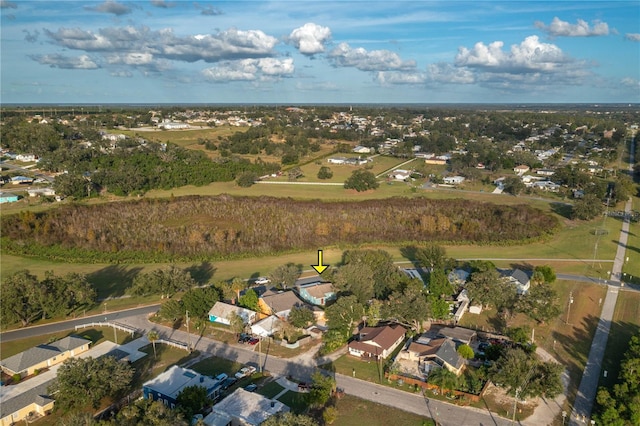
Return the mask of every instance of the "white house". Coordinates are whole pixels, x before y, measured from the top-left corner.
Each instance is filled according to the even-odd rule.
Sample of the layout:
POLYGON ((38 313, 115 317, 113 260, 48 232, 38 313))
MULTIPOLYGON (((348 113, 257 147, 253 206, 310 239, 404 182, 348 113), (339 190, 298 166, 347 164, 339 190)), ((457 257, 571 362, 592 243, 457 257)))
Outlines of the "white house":
POLYGON ((411 172, 407 170, 397 169, 392 172, 388 175, 393 179, 401 181, 404 181, 410 178, 410 176, 411 172))
POLYGON ((346 157, 329 157, 327 161, 332 164, 345 164, 345 163, 347 159, 346 157))
POLYGON ((263 337, 268 337, 272 335, 276 331, 280 330, 282 323, 274 314, 270 316, 251 325, 251 330, 252 334, 263 337))
POLYGON ((203 419, 204 424, 208 426, 257 426, 263 423, 270 417, 281 412, 289 412, 290 408, 278 400, 268 398, 257 393, 249 392, 239 387, 231 394, 217 404, 213 406, 212 412, 203 419))
POLYGON ((516 174, 521 176, 522 175, 530 170, 530 167, 526 165, 517 165, 519 166, 515 166, 513 170, 516 174))
POLYGON ((371 148, 358 145, 352 151, 352 152, 360 154, 370 154, 371 152, 371 148))
POLYGON ((252 324, 256 319, 257 313, 248 309, 235 305, 228 304, 223 302, 217 302, 211 309, 208 314, 210 321, 228 325, 230 325, 230 317, 234 312, 241 317, 245 324, 252 324))
POLYGON ((462 176, 452 176, 448 177, 444 177, 442 181, 446 184, 451 184, 453 185, 460 184, 466 179, 462 176))

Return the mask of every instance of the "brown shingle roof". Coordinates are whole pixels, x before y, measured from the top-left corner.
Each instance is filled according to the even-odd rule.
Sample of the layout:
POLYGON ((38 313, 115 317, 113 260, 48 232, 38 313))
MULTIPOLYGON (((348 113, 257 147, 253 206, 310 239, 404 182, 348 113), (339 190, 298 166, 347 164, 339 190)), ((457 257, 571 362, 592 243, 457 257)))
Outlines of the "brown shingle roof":
POLYGON ((361 330, 361 342, 372 342, 383 349, 388 349, 401 337, 405 335, 406 331, 401 325, 394 325, 393 326, 375 327, 376 328, 366 327, 361 330))

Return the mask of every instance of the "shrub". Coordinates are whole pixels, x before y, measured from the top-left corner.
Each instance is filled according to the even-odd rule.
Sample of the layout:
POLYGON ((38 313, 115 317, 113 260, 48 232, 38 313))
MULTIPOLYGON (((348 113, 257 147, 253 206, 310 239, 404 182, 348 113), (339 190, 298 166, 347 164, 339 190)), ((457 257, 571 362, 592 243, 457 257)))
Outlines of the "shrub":
POLYGON ((21 375, 17 373, 12 375, 12 381, 15 385, 15 383, 19 383, 21 380, 21 375))

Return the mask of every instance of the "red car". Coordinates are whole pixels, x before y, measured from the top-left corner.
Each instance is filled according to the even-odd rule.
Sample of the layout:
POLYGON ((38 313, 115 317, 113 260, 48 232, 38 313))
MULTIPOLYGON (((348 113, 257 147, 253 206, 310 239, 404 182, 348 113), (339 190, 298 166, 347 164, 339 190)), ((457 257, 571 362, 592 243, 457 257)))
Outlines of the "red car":
POLYGON ((259 339, 257 338, 252 338, 248 340, 248 343, 251 345, 256 345, 259 341, 259 339))

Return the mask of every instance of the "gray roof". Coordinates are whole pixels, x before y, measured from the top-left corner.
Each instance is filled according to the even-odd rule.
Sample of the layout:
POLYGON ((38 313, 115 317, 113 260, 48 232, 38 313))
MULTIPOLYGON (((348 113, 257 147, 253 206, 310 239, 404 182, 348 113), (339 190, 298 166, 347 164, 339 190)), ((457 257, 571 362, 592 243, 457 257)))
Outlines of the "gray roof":
POLYGON ((65 352, 91 343, 91 341, 86 339, 75 336, 69 336, 51 343, 38 345, 4 360, 0 361, 0 366, 15 373, 19 373, 26 370, 31 367, 61 354, 65 352))
POLYGON ((440 335, 452 340, 468 344, 471 340, 476 334, 476 331, 460 327, 444 327, 438 331, 440 335))
POLYGON ((3 418, 35 402, 42 407, 50 402, 53 398, 49 397, 48 388, 53 382, 54 378, 11 398, 2 400, 2 404, 0 404, 0 418, 3 418))
POLYGON ((292 291, 286 291, 282 292, 276 293, 269 292, 265 293, 262 297, 263 301, 272 309, 273 313, 277 313, 289 310, 295 306, 302 306, 307 305, 292 291))
POLYGON ((436 353, 436 357, 437 357, 448 364, 458 369, 464 364, 463 358, 457 353, 455 343, 452 341, 447 339, 442 343, 440 347, 436 353))
POLYGON ((510 270, 501 270, 500 272, 503 277, 512 278, 518 281, 523 286, 530 282, 530 278, 529 274, 525 272, 520 269, 514 269, 510 270))

